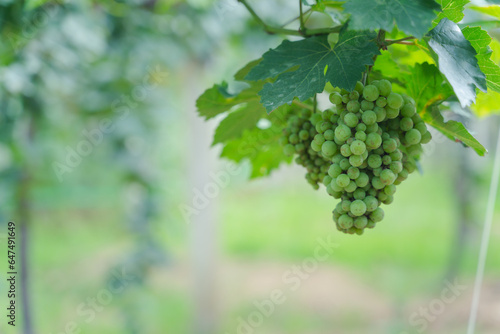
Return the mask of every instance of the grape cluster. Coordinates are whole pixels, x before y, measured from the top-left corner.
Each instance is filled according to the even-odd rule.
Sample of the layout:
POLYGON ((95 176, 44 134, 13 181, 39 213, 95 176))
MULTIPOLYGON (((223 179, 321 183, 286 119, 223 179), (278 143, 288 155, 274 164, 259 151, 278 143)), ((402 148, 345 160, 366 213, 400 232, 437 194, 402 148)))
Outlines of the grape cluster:
MULTIPOLYGON (((293 115, 288 120, 287 127, 283 129, 283 135, 279 141, 284 147, 284 152, 288 157, 298 153, 298 157, 294 161, 307 169, 306 180, 312 185, 314 189, 319 189, 319 183, 323 182, 324 178, 327 174, 331 163, 330 159, 325 159, 321 152, 317 152, 311 148, 311 143, 313 139, 318 133, 310 121, 311 115, 311 111, 307 110, 303 110, 299 115, 293 115)), ((321 117, 321 115, 317 114, 315 116, 321 117)))
POLYGON ((383 219, 385 213, 379 205, 392 203, 396 187, 408 177, 416 168, 416 162, 422 152, 422 145, 432 140, 425 124, 417 113, 414 100, 410 97, 392 92, 392 84, 386 80, 379 80, 365 86, 359 81, 352 93, 344 90, 330 94, 330 101, 336 106, 331 110, 326 110, 320 115, 312 115, 311 122, 317 132, 310 145, 313 151, 332 161, 323 182, 329 195, 342 200, 333 211, 333 218, 339 230, 352 234, 362 234, 365 228, 373 228, 375 224, 383 219))

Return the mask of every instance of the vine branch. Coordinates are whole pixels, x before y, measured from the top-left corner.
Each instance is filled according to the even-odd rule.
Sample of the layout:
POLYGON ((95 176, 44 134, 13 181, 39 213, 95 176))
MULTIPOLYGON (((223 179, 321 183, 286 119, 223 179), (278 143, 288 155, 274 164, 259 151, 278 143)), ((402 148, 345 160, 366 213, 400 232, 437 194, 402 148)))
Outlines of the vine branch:
MULTIPOLYGON (((274 27, 269 25, 264 22, 248 3, 246 0, 238 0, 238 2, 242 3, 246 8, 254 19, 261 25, 266 33, 271 34, 281 34, 297 36, 308 37, 320 35, 326 35, 332 33, 339 33, 343 26, 343 25, 327 28, 314 29, 310 29, 302 28, 298 30, 289 29, 285 29, 280 27, 274 27)), ((299 18, 303 20, 303 12, 299 18)))
POLYGON ((299 0, 300 20, 300 31, 304 31, 305 29, 303 14, 303 11, 302 0, 299 0))

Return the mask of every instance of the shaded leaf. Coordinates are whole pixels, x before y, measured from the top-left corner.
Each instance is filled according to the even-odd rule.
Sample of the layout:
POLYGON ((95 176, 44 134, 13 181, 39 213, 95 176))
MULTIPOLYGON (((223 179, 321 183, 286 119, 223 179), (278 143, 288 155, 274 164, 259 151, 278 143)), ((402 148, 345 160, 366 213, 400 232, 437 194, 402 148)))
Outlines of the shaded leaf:
POLYGON ((352 90, 357 82, 361 77, 366 65, 373 65, 373 56, 379 54, 378 48, 374 40, 376 36, 375 33, 363 31, 352 31, 345 28, 341 31, 337 44, 332 48, 328 42, 328 36, 317 36, 294 42, 286 40, 278 47, 265 53, 261 62, 251 70, 245 80, 262 80, 278 76, 275 82, 265 84, 260 94, 262 103, 269 112, 286 103, 290 104, 296 96, 302 102, 323 91, 328 80, 333 86, 352 90))
POLYGON ((428 63, 424 63, 422 64, 416 64, 415 67, 411 68, 411 73, 405 76, 407 94, 414 98, 417 104, 418 110, 420 113, 424 112, 432 105, 438 104, 446 100, 453 95, 453 91, 449 84, 444 79, 436 66, 428 63))
POLYGON ((389 31, 393 30, 395 23, 401 31, 419 38, 423 36, 432 26, 432 21, 437 17, 435 11, 440 11, 440 6, 433 0, 378 0, 374 1, 358 0, 350 0, 344 5, 345 11, 351 14, 351 25, 353 29, 368 29, 372 30, 383 29, 389 31))
POLYGON ((261 111, 253 110, 246 105, 241 108, 237 110, 232 112, 226 117, 221 121, 215 132, 214 136, 213 145, 227 141, 227 140, 240 137, 243 133, 245 129, 250 129, 256 126, 259 119, 266 115, 261 111))
POLYGON ((428 43, 432 50, 437 54, 438 58, 439 69, 445 76, 450 83, 454 90, 458 99, 463 107, 469 106, 470 104, 474 103, 476 95, 476 88, 486 92, 486 77, 479 67, 475 49, 471 44, 464 36, 458 25, 445 18, 427 35, 431 38, 428 43))
POLYGON ((438 107, 435 105, 426 110, 422 115, 422 119, 428 124, 432 126, 442 133, 447 137, 452 140, 461 142, 467 146, 472 148, 479 156, 484 156, 487 151, 469 132, 462 123, 452 120, 445 122, 443 117, 440 112, 438 107))

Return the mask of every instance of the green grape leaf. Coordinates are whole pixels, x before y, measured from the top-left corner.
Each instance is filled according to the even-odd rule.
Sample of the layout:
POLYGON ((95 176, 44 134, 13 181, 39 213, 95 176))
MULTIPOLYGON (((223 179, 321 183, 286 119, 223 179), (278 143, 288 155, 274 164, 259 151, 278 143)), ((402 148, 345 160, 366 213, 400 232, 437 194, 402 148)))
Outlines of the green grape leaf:
POLYGON ((212 146, 218 143, 222 143, 230 139, 241 137, 245 129, 249 129, 255 127, 260 118, 264 117, 265 113, 261 110, 255 110, 251 104, 247 104, 240 108, 230 113, 221 121, 215 132, 212 146))
POLYGON ((489 46, 492 40, 488 33, 479 27, 467 27, 461 30, 465 37, 471 44, 477 52, 477 57, 480 68, 485 73, 486 77, 487 86, 491 91, 500 92, 500 67, 494 62, 490 58, 492 54, 492 50, 489 46))
POLYGON ((282 135, 283 126, 277 122, 272 122, 272 125, 266 129, 261 129, 257 127, 245 130, 241 137, 227 142, 222 151, 221 156, 239 163, 245 160, 249 161, 252 168, 250 178, 260 177, 269 175, 273 170, 278 168, 283 162, 290 163, 293 159, 284 155, 283 148, 279 143, 279 139, 282 135))
POLYGON ((428 124, 432 126, 443 134, 451 140, 461 142, 465 145, 473 149, 480 156, 484 156, 487 152, 483 145, 472 136, 462 123, 452 120, 445 122, 443 117, 437 105, 434 105, 429 108, 422 115, 422 119, 428 124))
POLYGON ((463 107, 468 106, 474 102, 476 97, 476 87, 483 91, 487 91, 486 76, 480 69, 476 55, 476 51, 469 41, 465 38, 462 32, 456 23, 444 18, 435 28, 428 33, 429 38, 428 43, 429 47, 437 54, 438 58, 439 69, 444 75, 450 83, 454 90, 458 99, 463 107))
POLYGON ((464 16, 463 12, 466 4, 470 2, 470 0, 435 0, 440 4, 442 8, 442 12, 439 13, 437 18, 433 22, 434 25, 436 25, 442 20, 440 19, 446 18, 456 23, 462 20, 464 16))
POLYGON ((330 82, 333 86, 350 90, 354 89, 356 82, 362 78, 362 72, 366 70, 366 65, 373 65, 373 57, 380 53, 374 40, 376 36, 375 33, 364 31, 352 31, 345 28, 340 32, 338 43, 332 48, 329 43, 327 36, 317 36, 293 42, 286 40, 279 46, 265 53, 262 61, 251 70, 245 80, 262 80, 278 76, 274 83, 266 83, 260 93, 262 103, 269 113, 283 104, 290 104, 296 96, 302 101, 306 100, 323 91, 326 83, 330 82))
POLYGON ((423 36, 431 27, 436 15, 435 11, 440 11, 440 6, 433 0, 378 0, 374 1, 358 0, 350 0, 344 6, 345 11, 351 14, 351 22, 352 28, 360 30, 367 29, 373 30, 380 29, 391 31, 396 23, 401 31, 419 38, 423 36))
POLYGON ((407 94, 411 96, 416 101, 418 109, 420 113, 425 113, 430 106, 438 104, 450 98, 453 94, 453 89, 443 78, 438 69, 435 65, 426 62, 422 64, 417 64, 409 70, 412 71, 403 78, 406 83, 407 94))

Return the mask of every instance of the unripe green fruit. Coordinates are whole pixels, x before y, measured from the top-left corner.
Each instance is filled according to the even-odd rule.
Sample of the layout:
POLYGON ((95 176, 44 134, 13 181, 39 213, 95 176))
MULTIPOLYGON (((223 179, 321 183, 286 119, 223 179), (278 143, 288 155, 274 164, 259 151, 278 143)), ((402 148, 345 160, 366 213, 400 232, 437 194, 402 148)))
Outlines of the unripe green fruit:
POLYGON ((379 203, 377 199, 373 196, 368 196, 363 200, 366 205, 368 213, 369 212, 371 212, 375 210, 379 205, 379 203))
POLYGON ((341 228, 345 230, 351 228, 353 225, 353 218, 346 214, 344 214, 339 217, 338 223, 341 228))
POLYGON ((349 179, 355 180, 359 177, 360 173, 359 169, 355 167, 350 167, 347 172, 347 175, 351 178, 349 179))
POLYGON ((345 124, 351 128, 355 128, 359 121, 359 120, 356 114, 352 113, 348 113, 344 118, 344 120, 345 124))
MULTIPOLYGON (((415 123, 414 128, 416 129, 422 134, 420 135, 424 135, 427 131, 428 132, 426 124, 423 122, 421 122, 416 124, 415 123)), ((413 121, 412 122, 413 124, 413 121)))
POLYGON ((339 166, 340 166, 342 170, 347 171, 350 166, 351 168, 351 165, 348 158, 344 158, 340 161, 339 166))
POLYGON ((416 111, 416 107, 413 104, 407 103, 402 107, 401 111, 401 115, 404 117, 410 117, 410 118, 415 115, 416 111))
POLYGON ((373 177, 371 183, 373 187, 374 188, 378 190, 384 188, 385 184, 383 183, 379 177, 373 177))
POLYGON ((339 125, 335 130, 335 137, 340 140, 343 141, 347 140, 351 135, 351 130, 348 126, 344 125, 339 125))
POLYGON ((383 143, 383 148, 386 153, 390 153, 394 152, 397 148, 397 142, 393 139, 392 138, 385 140, 383 143))
POLYGON ((377 122, 377 116, 375 112, 371 110, 366 110, 362 115, 362 119, 363 123, 367 125, 371 125, 377 122))
POLYGON ((364 87, 363 83, 359 81, 357 81, 355 88, 356 91, 360 94, 362 94, 364 87))
POLYGON ((353 100, 357 101, 359 99, 360 95, 361 94, 357 91, 355 90, 353 91, 349 94, 350 100, 353 100))
POLYGON ((369 101, 365 100, 362 100, 361 105, 361 110, 365 111, 368 110, 373 110, 373 109, 375 106, 374 102, 369 101))
POLYGON ((410 129, 405 135, 406 142, 410 145, 414 145, 420 143, 422 137, 421 133, 418 130, 414 129, 410 129))
POLYGON ((404 102, 403 98, 401 95, 391 92, 387 97, 387 103, 389 107, 395 109, 399 109, 403 106, 404 102))
POLYGON ((377 86, 379 90, 380 95, 386 97, 390 95, 392 91, 392 85, 390 81, 383 79, 384 80, 380 80, 377 86))
POLYGON ((352 202, 350 206, 350 211, 353 215, 358 216, 358 217, 363 215, 366 212, 367 208, 366 204, 361 200, 356 200, 352 202))
POLYGON ((336 144, 332 141, 325 141, 322 145, 321 150, 324 155, 330 157, 334 155, 338 149, 336 144))
POLYGON ((356 180, 356 185, 359 187, 364 187, 368 185, 369 181, 369 177, 366 173, 362 172, 360 172, 360 174, 356 180))
POLYGON ((422 135, 421 142, 422 144, 426 144, 430 142, 432 138, 432 136, 430 132, 428 131, 422 135))
POLYGON ((342 174, 338 176, 336 180, 337 185, 344 188, 345 187, 350 184, 350 179, 347 174, 342 174))
POLYGON ((396 175, 389 169, 385 169, 381 172, 380 177, 380 181, 385 185, 389 185, 393 183, 396 179, 396 175))
POLYGON ((347 192, 350 193, 354 192, 357 188, 356 182, 351 180, 349 184, 343 189, 347 192))
POLYGON ((384 212, 380 207, 376 209, 370 214, 370 218, 374 223, 379 222, 383 220, 384 216, 384 212))
POLYGON ((355 135, 355 137, 357 140, 364 141, 366 140, 366 133, 363 131, 357 131, 355 135))
POLYGON ((373 85, 366 85, 363 91, 363 97, 365 100, 373 102, 374 101, 379 97, 379 91, 377 87, 373 85))
POLYGON ((385 111, 386 109, 386 115, 387 119, 394 119, 398 117, 399 115, 399 109, 393 108, 389 107, 391 106, 386 106, 385 111))
POLYGON ((342 170, 338 164, 331 164, 328 171, 328 175, 332 177, 333 178, 337 178, 341 173, 342 175, 342 170))
POLYGON ((331 103, 337 105, 342 104, 342 97, 339 93, 335 92, 335 93, 330 94, 329 98, 331 103))
POLYGON ((408 117, 405 117, 400 120, 400 129, 404 131, 408 131, 412 129, 413 127, 413 123, 412 119, 408 117))
POLYGON ((362 189, 359 188, 355 190, 353 194, 353 197, 358 200, 363 200, 366 196, 366 192, 362 189))
POLYGON ((379 147, 382 143, 382 139, 380 135, 376 133, 369 133, 367 136, 365 143, 368 148, 371 149, 375 149, 379 147))
POLYGON ((387 114, 385 109, 377 106, 378 107, 375 107, 373 111, 376 113, 377 117, 377 122, 383 122, 386 118, 386 116, 387 114))
POLYGON ((368 157, 367 163, 368 162, 369 167, 373 169, 380 167, 382 164, 382 159, 380 155, 372 154, 368 157))
POLYGON ((350 155, 349 162, 350 164, 355 167, 359 167, 363 162, 364 160, 362 156, 358 155, 352 155, 351 157, 350 155))
POLYGON ((341 146, 340 150, 341 154, 345 157, 350 157, 352 154, 350 147, 350 145, 346 144, 345 144, 341 146))
POLYGON ((367 226, 368 222, 368 220, 365 216, 361 216, 354 219, 354 226, 359 229, 363 229, 367 226))
POLYGON ((306 130, 301 130, 299 133, 299 138, 302 140, 307 140, 309 137, 309 132, 306 130))
MULTIPOLYGON (((333 141, 335 137, 335 134, 333 130, 329 129, 330 130, 325 131, 323 135, 324 139, 329 141, 333 141)), ((321 135, 320 133, 319 135, 321 135)))
POLYGON ((364 142, 359 140, 355 140, 350 146, 350 150, 353 154, 358 155, 359 155, 363 154, 366 150, 366 146, 364 142))
POLYGON ((398 174, 402 171, 403 167, 402 163, 399 161, 392 161, 390 165, 390 169, 394 174, 398 174))

